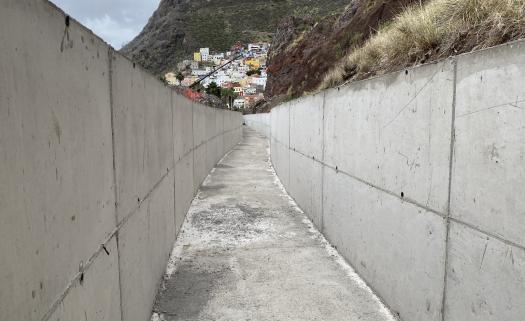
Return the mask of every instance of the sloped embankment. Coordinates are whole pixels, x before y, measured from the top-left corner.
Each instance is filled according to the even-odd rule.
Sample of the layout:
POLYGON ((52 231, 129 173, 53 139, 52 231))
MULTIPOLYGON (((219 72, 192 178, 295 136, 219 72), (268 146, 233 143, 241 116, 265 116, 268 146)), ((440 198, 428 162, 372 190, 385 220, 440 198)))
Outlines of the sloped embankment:
POLYGON ((433 0, 422 6, 409 7, 389 24, 380 30, 361 47, 345 56, 326 77, 321 88, 327 88, 347 82, 393 71, 423 63, 442 59, 450 56, 490 47, 525 37, 525 0, 433 0))
POLYGON ((281 22, 274 36, 269 56, 268 68, 269 76, 265 96, 273 105, 283 100, 300 96, 304 93, 313 91, 320 85, 326 74, 334 65, 338 61, 352 52, 352 48, 363 44, 378 27, 398 14, 407 6, 414 3, 420 3, 420 0, 399 0, 377 1, 353 0, 341 15, 330 15, 317 22, 310 18, 288 17, 281 22))

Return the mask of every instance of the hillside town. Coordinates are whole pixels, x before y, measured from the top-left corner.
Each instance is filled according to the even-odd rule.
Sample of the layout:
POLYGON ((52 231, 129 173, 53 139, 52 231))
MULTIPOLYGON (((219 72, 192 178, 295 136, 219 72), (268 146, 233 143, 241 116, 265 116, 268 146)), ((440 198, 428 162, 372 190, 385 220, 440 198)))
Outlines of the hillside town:
POLYGON ((209 48, 202 48, 193 54, 193 60, 185 60, 178 64, 176 70, 165 74, 165 80, 170 85, 185 88, 185 94, 194 98, 203 92, 214 95, 222 99, 229 109, 241 110, 251 107, 263 100, 267 80, 266 65, 267 54, 270 46, 268 43, 253 43, 245 46, 237 42, 229 51, 212 53, 209 48))

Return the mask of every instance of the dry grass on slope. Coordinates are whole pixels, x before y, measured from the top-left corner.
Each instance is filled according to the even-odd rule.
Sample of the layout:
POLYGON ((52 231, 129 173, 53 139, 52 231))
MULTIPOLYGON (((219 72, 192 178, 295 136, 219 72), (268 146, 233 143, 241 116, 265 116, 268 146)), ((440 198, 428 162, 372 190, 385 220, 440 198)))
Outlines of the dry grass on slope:
POLYGON ((334 69, 329 72, 320 89, 332 87, 353 80, 361 79, 419 64, 478 49, 485 48, 525 37, 525 0, 432 0, 421 6, 415 6, 408 8, 388 25, 383 27, 361 47, 357 48, 339 62, 334 69))

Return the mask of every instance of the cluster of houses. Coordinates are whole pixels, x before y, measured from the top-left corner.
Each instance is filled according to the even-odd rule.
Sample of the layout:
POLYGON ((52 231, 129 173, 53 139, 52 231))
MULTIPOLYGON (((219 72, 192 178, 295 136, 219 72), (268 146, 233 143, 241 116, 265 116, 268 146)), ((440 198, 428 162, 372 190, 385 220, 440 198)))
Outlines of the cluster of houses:
POLYGON ((199 80, 203 88, 207 88, 211 83, 215 83, 218 87, 232 89, 235 93, 236 98, 231 106, 240 109, 250 107, 262 100, 267 81, 266 64, 267 55, 269 48, 269 43, 256 43, 243 46, 239 43, 232 47, 230 51, 217 53, 211 53, 209 48, 202 48, 193 54, 193 60, 185 60, 177 65, 177 71, 167 73, 165 77, 168 83, 175 86, 189 87, 199 80))

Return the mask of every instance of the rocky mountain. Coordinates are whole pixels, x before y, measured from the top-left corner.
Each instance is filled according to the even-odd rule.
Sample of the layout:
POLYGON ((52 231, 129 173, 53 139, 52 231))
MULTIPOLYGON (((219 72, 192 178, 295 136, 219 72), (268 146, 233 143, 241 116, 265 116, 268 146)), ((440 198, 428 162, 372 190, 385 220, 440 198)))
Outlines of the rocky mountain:
POLYGON ((161 0, 159 6, 141 33, 121 50, 125 54, 155 74, 160 74, 176 66, 177 62, 190 58, 195 50, 201 47, 209 47, 213 50, 222 51, 229 49, 237 41, 245 42, 270 41, 279 21, 285 17, 291 15, 299 17, 312 17, 313 21, 334 12, 341 12, 350 0, 161 0))
POLYGON ((289 17, 281 21, 275 34, 269 54, 268 69, 269 76, 265 96, 270 103, 274 105, 284 100, 301 96, 304 93, 315 91, 320 85, 328 71, 343 57, 370 37, 382 24, 386 23, 409 5, 420 2, 420 0, 383 0, 379 1, 361 0, 352 0, 342 13, 329 15, 317 22, 311 19, 298 17, 289 17))

